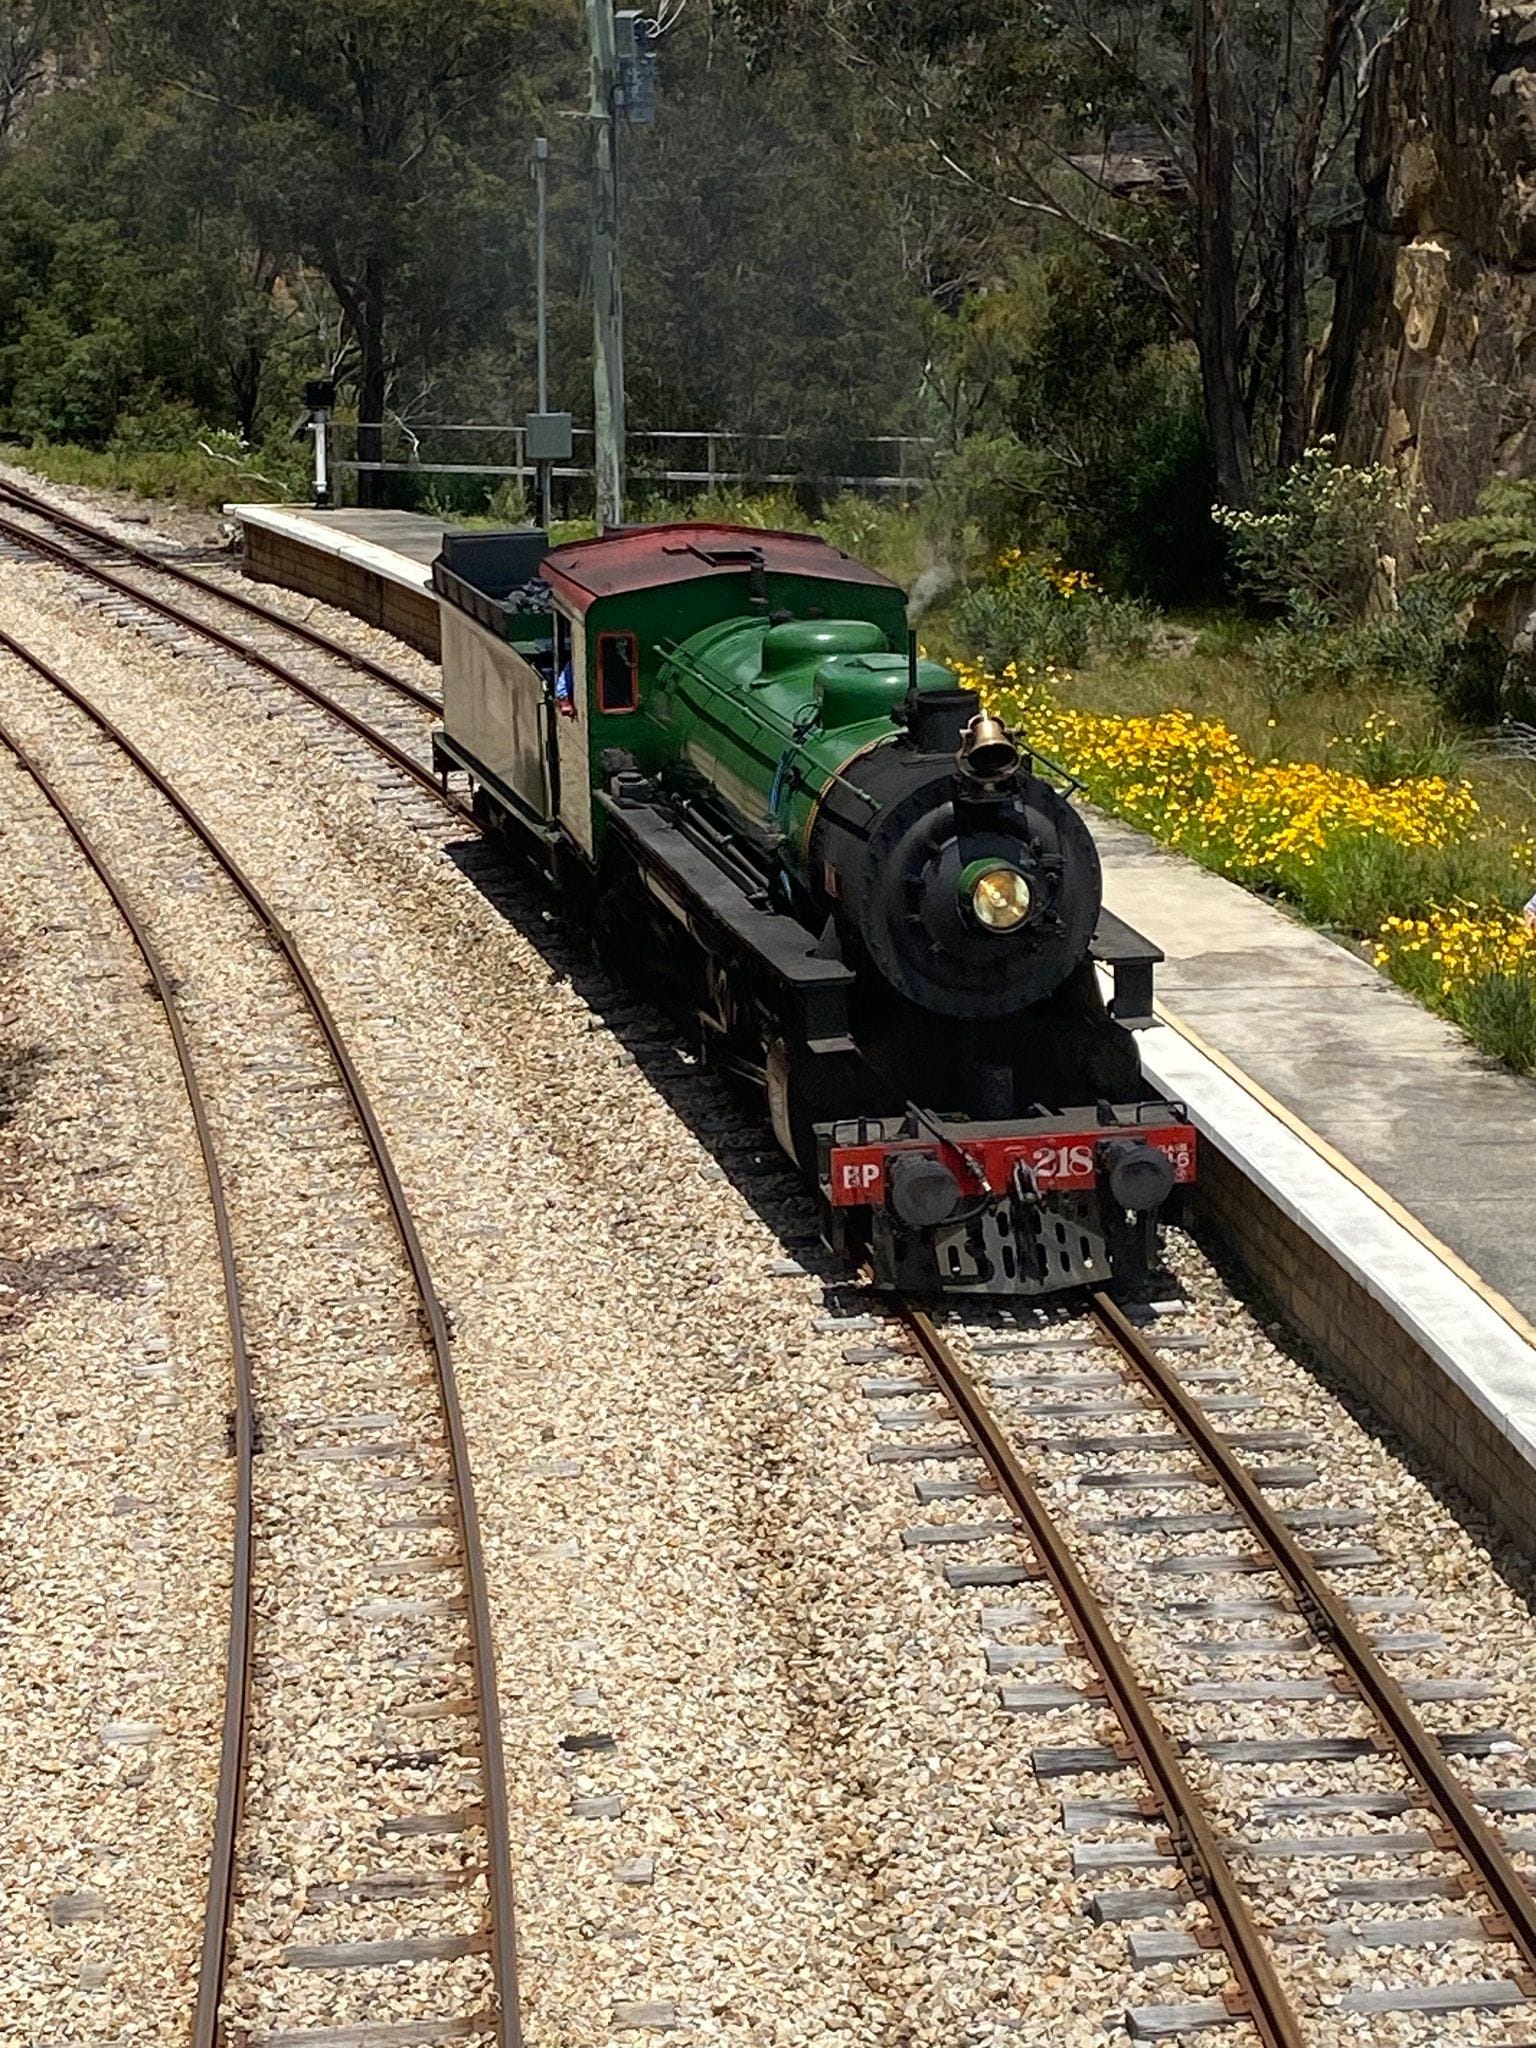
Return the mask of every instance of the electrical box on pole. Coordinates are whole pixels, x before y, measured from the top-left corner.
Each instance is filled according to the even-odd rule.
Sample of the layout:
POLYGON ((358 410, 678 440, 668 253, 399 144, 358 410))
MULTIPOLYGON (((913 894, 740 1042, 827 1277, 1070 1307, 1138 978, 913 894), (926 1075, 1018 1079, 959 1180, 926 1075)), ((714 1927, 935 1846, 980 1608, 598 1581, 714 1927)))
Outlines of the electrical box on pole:
POLYGON ((655 22, 637 9, 620 9, 615 17, 617 76, 623 117, 630 125, 653 125, 656 117, 656 83, 655 22))
POLYGON ((552 517, 552 469, 554 462, 569 461, 571 452, 570 415, 550 415, 549 404, 548 296, 547 285, 547 197, 549 140, 541 136, 534 139, 530 156, 530 168, 536 190, 537 409, 528 415, 525 430, 523 460, 535 462, 538 471, 539 523, 548 531, 552 517), (554 423, 563 419, 566 429, 562 437, 554 423))

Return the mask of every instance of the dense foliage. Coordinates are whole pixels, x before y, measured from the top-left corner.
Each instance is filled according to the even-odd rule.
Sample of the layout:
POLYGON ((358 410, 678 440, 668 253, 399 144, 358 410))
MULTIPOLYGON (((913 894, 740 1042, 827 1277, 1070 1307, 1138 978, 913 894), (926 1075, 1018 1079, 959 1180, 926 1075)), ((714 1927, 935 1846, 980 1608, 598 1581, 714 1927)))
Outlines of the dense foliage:
MULTIPOLYGON (((584 45, 578 1, 479 0, 446 14, 417 0, 278 0, 233 14, 216 37, 190 0, 0 0, 0 218, 0 433, 138 455, 246 443, 245 469, 282 481, 300 474, 287 444, 306 377, 339 371, 354 419, 515 420, 530 404, 534 347, 528 142, 551 135, 554 402, 589 416, 587 222, 584 45)), ((873 435, 917 435, 931 551, 953 578, 1005 543, 1027 537, 1092 564, 1111 583, 1177 601, 1209 587, 1221 568, 1198 358, 1178 310, 1106 242, 933 173, 930 144, 892 110, 889 79, 831 63, 818 33, 762 39, 700 0, 663 43, 661 119, 624 135, 627 378, 638 488, 645 490, 647 431, 734 429, 748 461, 806 479, 893 465, 868 445, 873 435)), ((1026 37, 1007 70, 1031 104, 1062 90, 1045 38, 1026 37)), ((934 43, 934 62, 961 94, 974 53, 954 22, 934 43)), ((1178 228, 1149 214, 1138 231, 1154 242, 1178 228)))

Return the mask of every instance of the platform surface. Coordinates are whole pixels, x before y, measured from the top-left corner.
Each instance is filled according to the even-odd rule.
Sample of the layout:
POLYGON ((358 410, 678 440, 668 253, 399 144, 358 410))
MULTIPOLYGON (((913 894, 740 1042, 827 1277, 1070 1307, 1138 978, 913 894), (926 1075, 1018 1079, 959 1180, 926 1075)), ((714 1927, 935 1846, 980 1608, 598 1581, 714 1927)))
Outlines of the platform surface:
POLYGON ((347 534, 428 568, 441 550, 444 533, 460 529, 446 526, 441 518, 402 510, 357 508, 329 509, 283 507, 304 520, 334 532, 347 534))
POLYGON ((441 550, 444 534, 463 530, 447 524, 439 517, 391 509, 343 508, 321 509, 298 505, 227 504, 223 510, 242 524, 255 526, 313 545, 319 552, 351 560, 404 585, 423 588, 430 580, 430 566, 441 550))
POLYGON ((1536 1162, 1536 1086, 1479 1054, 1455 1029, 1400 992, 1366 961, 1271 904, 1159 847, 1141 833, 1095 817, 1109 907, 1160 946, 1169 957, 1158 971, 1159 1002, 1365 1173, 1532 1321, 1536 1323, 1536 1253, 1532 1177, 1536 1162))

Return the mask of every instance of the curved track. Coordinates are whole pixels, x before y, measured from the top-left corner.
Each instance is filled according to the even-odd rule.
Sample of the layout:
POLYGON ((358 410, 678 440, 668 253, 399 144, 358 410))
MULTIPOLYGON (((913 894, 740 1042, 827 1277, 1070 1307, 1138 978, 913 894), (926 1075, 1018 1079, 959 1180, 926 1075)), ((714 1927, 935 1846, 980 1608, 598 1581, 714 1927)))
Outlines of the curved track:
MULTIPOLYGON (((11 482, 0 479, 0 502, 22 511, 115 558, 129 562, 154 575, 167 578, 289 634, 321 652, 356 667, 430 712, 441 712, 441 701, 389 668, 302 621, 298 621, 274 607, 195 572, 166 557, 124 541, 11 482)), ((9 522, 5 529, 8 537, 23 542, 45 538, 9 522)))
MULTIPOLYGON (((498 2005, 491 2025, 500 2048, 521 2048, 505 1769, 484 1558, 447 1323, 406 1196, 377 1117, 341 1030, 302 954, 261 890, 188 802, 121 729, 57 671, 7 633, 0 632, 0 647, 76 709, 170 807, 242 899, 282 958, 329 1053, 373 1161, 409 1272, 433 1359, 451 1482, 452 1513, 466 1598, 483 1789, 490 1919, 488 1946, 498 2005)), ((110 893, 146 963, 167 1016, 192 1107, 215 1216, 233 1357, 236 1404, 236 1504, 225 1713, 202 1954, 192 2036, 196 2048, 212 2048, 223 2036, 219 2010, 230 1963, 230 1933, 253 1700, 252 1634, 254 1406, 240 1285, 223 1175, 201 1086, 184 1027, 176 989, 127 893, 107 865, 78 814, 28 752, 1 726, 0 739, 34 780, 110 893)))
MULTIPOLYGON (((0 516, 0 537, 71 573, 87 579, 134 605, 260 670, 266 677, 293 691, 367 744, 395 769, 461 819, 472 821, 471 805, 445 790, 430 766, 280 658, 136 582, 126 579, 104 563, 24 524, 0 516)), ((404 696, 414 708, 438 715, 440 701, 374 662, 250 599, 228 591, 142 550, 122 548, 113 538, 16 491, 12 486, 0 483, 0 499, 20 504, 28 514, 47 519, 98 549, 124 554, 148 573, 171 575, 220 603, 227 603, 314 644, 333 659, 348 664, 404 696)))

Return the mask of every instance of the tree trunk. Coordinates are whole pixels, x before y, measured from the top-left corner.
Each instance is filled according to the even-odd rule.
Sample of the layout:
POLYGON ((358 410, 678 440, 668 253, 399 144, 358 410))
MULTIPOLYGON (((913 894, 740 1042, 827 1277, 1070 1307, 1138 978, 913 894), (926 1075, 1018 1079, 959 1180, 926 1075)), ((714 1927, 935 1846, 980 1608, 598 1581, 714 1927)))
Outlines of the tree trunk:
POLYGON ((1306 261, 1303 204, 1294 186, 1287 197, 1282 227, 1280 422, 1278 444, 1278 464, 1282 471, 1290 469, 1305 454, 1308 430, 1308 360, 1309 354, 1306 261))
MULTIPOLYGON (((385 340, 385 281, 383 260, 372 254, 365 261, 361 285, 355 300, 353 318, 359 355, 357 459, 361 462, 382 462, 384 443, 382 427, 387 395, 385 340)), ((382 506, 386 501, 386 478, 379 471, 358 471, 358 504, 365 507, 382 506)))
POLYGON ((250 445, 255 439, 260 406, 260 389, 265 357, 257 344, 249 343, 228 359, 230 386, 238 430, 243 441, 250 445))
POLYGON ((1360 0, 1329 0, 1324 20, 1312 88, 1297 135, 1286 194, 1282 226, 1281 373, 1281 413, 1278 455, 1281 469, 1288 469, 1305 454, 1310 422, 1308 309, 1307 305, 1306 232, 1316 193, 1319 151, 1327 105, 1339 73, 1347 38, 1361 12, 1360 0))
POLYGON ((1232 45, 1228 31, 1228 0, 1194 0, 1192 36, 1192 93, 1194 113, 1195 195, 1198 273, 1196 339, 1200 359, 1206 418, 1213 451, 1219 500, 1228 506, 1245 507, 1253 496, 1252 430, 1244 401, 1239 340, 1237 259, 1234 222, 1235 86, 1232 45))

